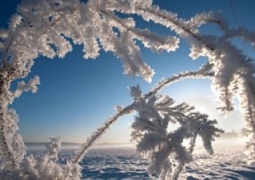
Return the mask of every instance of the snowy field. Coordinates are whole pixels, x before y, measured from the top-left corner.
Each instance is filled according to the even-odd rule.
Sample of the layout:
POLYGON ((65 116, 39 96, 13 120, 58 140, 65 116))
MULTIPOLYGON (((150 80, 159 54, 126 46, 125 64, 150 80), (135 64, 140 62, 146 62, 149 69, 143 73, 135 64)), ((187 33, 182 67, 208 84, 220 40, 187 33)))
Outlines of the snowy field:
MULTIPOLYGON (((249 166, 246 164, 244 151, 245 149, 243 144, 235 141, 223 140, 219 143, 215 144, 215 154, 212 156, 208 155, 201 147, 196 148, 194 155, 194 162, 187 165, 184 171, 181 175, 181 180, 251 180, 255 180, 255 167, 249 166)), ((83 169, 82 173, 83 179, 94 179, 98 180, 103 179, 111 179, 142 180, 153 179, 148 176, 145 170, 148 163, 146 159, 140 157, 135 151, 134 147, 101 147, 97 148, 94 148, 89 151, 82 163, 83 169)), ((61 153, 60 160, 63 164, 74 152, 73 147, 64 147, 61 153)), ((42 148, 28 147, 28 151, 36 156, 42 154, 42 148)))

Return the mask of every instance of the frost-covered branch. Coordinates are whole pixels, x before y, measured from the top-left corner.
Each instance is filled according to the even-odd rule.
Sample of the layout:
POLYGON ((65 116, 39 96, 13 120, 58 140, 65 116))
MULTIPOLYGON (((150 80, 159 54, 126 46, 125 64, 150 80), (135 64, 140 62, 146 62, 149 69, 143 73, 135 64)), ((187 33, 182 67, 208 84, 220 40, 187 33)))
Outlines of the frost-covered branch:
POLYGON ((254 71, 254 65, 250 62, 253 60, 249 58, 228 40, 235 37, 239 37, 247 39, 254 44, 254 34, 244 28, 240 28, 237 30, 231 30, 228 26, 224 19, 217 14, 213 13, 204 13, 196 16, 188 20, 180 19, 176 14, 163 10, 156 6, 148 6, 144 7, 138 4, 134 4, 134 10, 128 13, 137 13, 144 19, 148 21, 151 20, 164 26, 168 27, 190 43, 191 47, 191 51, 190 56, 195 59, 201 56, 208 57, 210 63, 214 72, 213 83, 213 87, 219 98, 220 102, 222 102, 222 111, 229 111, 233 110, 233 105, 232 100, 234 95, 233 88, 235 90, 236 78, 241 77, 239 78, 246 77, 241 75, 241 73, 252 74, 254 71), (214 22, 220 26, 223 33, 222 37, 202 35, 198 29, 202 24, 214 22))
POLYGON ((105 14, 107 18, 114 21, 112 25, 116 24, 115 26, 120 28, 121 31, 128 31, 132 33, 134 37, 135 38, 139 40, 143 43, 145 47, 150 48, 157 52, 159 52, 162 50, 166 50, 167 52, 174 51, 178 48, 179 39, 175 37, 168 36, 164 37, 157 34, 153 33, 147 29, 145 30, 134 28, 135 24, 134 20, 132 19, 128 20, 132 22, 132 26, 125 24, 128 21, 124 19, 124 21, 118 17, 113 15, 114 14, 101 10, 102 14, 105 14))
POLYGON ((131 88, 131 94, 134 99, 134 108, 137 113, 135 120, 132 125, 132 137, 133 141, 137 142, 137 151, 143 155, 149 158, 150 162, 148 173, 152 175, 157 174, 160 180, 169 179, 177 180, 184 166, 192 160, 192 154, 197 136, 202 138, 204 147, 210 155, 214 152, 210 142, 214 141, 214 137, 218 137, 223 131, 215 126, 217 120, 209 120, 208 116, 194 111, 195 108, 183 103, 179 105, 175 105, 173 100, 168 96, 158 94, 148 97, 146 101, 142 95, 140 88, 137 86, 131 88), (183 146, 184 139, 190 140, 190 147, 183 146), (170 130, 172 124, 177 124, 180 126, 175 130, 170 130))
POLYGON ((17 124, 19 120, 15 110, 11 109, 7 109, 2 112, 4 117, 5 117, 5 121, 1 121, 0 138, 0 143, 1 161, 0 168, 1 170, 6 169, 14 169, 19 167, 21 165, 18 163, 22 162, 23 158, 24 157, 26 153, 25 148, 21 135, 17 134, 19 129, 17 124))
POLYGON ((81 148, 80 152, 78 152, 75 156, 72 161, 73 164, 80 162, 88 150, 96 141, 97 140, 101 137, 103 133, 105 133, 108 128, 122 116, 130 114, 133 110, 133 104, 129 105, 117 112, 118 113, 114 115, 107 120, 106 121, 101 127, 97 129, 97 131, 92 134, 93 135, 89 137, 86 142, 81 148))
MULTIPOLYGON (((134 103, 133 103, 123 108, 119 108, 119 109, 116 114, 111 117, 99 128, 87 139, 86 143, 82 146, 80 150, 73 159, 71 162, 76 163, 80 162, 85 155, 89 148, 90 147, 100 138, 102 134, 106 132, 106 130, 110 128, 110 126, 114 123, 121 117, 125 115, 127 115, 133 112, 134 110, 134 103)), ((155 86, 153 87, 151 91, 141 97, 145 100, 149 98, 155 94, 163 88, 172 83, 174 83, 185 79, 192 78, 206 78, 206 77, 210 78, 212 75, 210 71, 210 67, 212 67, 208 64, 207 64, 203 66, 203 67, 196 71, 190 72, 186 72, 175 75, 160 82, 155 86)), ((131 91, 131 93, 136 94, 135 91, 131 91)))
POLYGON ((214 74, 212 71, 212 65, 208 63, 204 65, 198 70, 196 71, 190 71, 184 72, 174 75, 171 77, 162 79, 162 80, 153 87, 151 91, 150 91, 144 95, 145 99, 156 93, 162 89, 163 88, 173 83, 186 79, 200 79, 209 78, 213 78, 214 74))
POLYGON ((19 82, 17 88, 13 93, 13 99, 16 98, 17 98, 21 95, 23 91, 28 92, 26 91, 31 91, 32 93, 36 93, 38 89, 37 85, 41 84, 40 83, 39 77, 37 76, 33 77, 35 78, 30 79, 28 83, 26 83, 23 81, 19 82))

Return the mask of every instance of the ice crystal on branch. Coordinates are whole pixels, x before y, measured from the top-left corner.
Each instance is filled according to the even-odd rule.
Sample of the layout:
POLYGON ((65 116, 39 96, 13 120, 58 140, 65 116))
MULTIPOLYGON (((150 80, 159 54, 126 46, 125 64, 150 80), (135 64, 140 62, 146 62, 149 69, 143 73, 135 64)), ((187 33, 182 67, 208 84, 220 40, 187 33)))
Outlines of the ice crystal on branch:
POLYGON ((19 166, 19 164, 23 159, 26 153, 24 143, 20 134, 18 134, 18 129, 19 131, 18 124, 19 119, 14 109, 8 109, 5 115, 6 119, 0 132, 1 142, 0 140, 1 160, 0 169, 12 169, 19 166), (4 142, 8 142, 8 144, 6 143, 4 142), (6 150, 8 149, 9 151, 6 150))
POLYGON ((134 109, 138 112, 132 125, 132 140, 137 142, 137 151, 149 158, 150 162, 148 170, 148 174, 158 174, 160 179, 177 179, 184 165, 192 160, 192 154, 195 144, 195 140, 197 136, 201 136, 204 147, 210 155, 213 151, 211 144, 215 137, 218 137, 223 131, 215 126, 217 120, 209 120, 207 115, 194 111, 194 107, 188 105, 184 103, 176 105, 173 99, 168 96, 165 96, 158 94, 153 95, 146 100, 142 98, 142 93, 139 86, 129 88, 131 89, 131 94, 134 98, 134 109), (185 139, 189 139, 191 143, 188 148, 182 144, 185 139), (173 130, 172 124, 177 124, 180 126, 175 130, 173 130))

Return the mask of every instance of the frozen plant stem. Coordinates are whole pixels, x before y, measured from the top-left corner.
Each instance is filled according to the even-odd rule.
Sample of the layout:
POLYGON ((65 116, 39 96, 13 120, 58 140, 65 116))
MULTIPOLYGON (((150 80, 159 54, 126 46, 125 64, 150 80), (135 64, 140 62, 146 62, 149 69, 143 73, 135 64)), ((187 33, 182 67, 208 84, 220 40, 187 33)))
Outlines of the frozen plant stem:
POLYGON ((3 97, 5 93, 3 91, 9 87, 10 85, 10 81, 5 78, 4 77, 1 73, 0 75, 0 147, 3 160, 1 161, 5 161, 13 163, 12 164, 13 168, 17 167, 17 164, 14 158, 13 152, 11 149, 11 145, 8 143, 6 133, 6 124, 7 118, 6 120, 7 114, 6 109, 4 101, 5 98, 3 97))
MULTIPOLYGON (((133 110, 134 103, 133 103, 129 105, 128 105, 117 113, 108 119, 107 119, 105 123, 92 134, 85 143, 82 147, 82 148, 76 155, 72 161, 73 163, 77 163, 81 161, 90 147, 101 137, 106 130, 110 128, 110 126, 114 123, 121 117, 128 114, 132 113, 134 109, 133 110)), ((154 94, 158 92, 166 86, 171 84, 182 80, 191 78, 195 79, 204 78, 211 78, 212 74, 206 71, 206 73, 204 68, 209 65, 207 63, 205 66, 197 71, 185 72, 172 76, 174 77, 164 79, 155 86, 152 89, 152 90, 144 95, 143 98, 145 100, 149 98, 154 94)))
MULTIPOLYGON (((173 175, 172 180, 178 180, 179 175, 183 170, 185 164, 183 163, 179 163, 174 171, 173 175)), ((194 133, 193 137, 191 138, 190 145, 189 149, 188 149, 190 154, 192 154, 195 147, 196 137, 197 139, 197 133, 194 133)))
POLYGON ((74 164, 80 162, 86 153, 88 149, 88 148, 92 146, 96 140, 98 140, 107 129, 121 117, 125 115, 127 115, 131 113, 133 109, 133 104, 132 104, 130 105, 129 105, 124 108, 119 112, 115 115, 114 115, 107 120, 101 127, 97 129, 97 131, 93 133, 93 135, 89 137, 85 144, 83 146, 82 150, 74 157, 72 161, 74 164))

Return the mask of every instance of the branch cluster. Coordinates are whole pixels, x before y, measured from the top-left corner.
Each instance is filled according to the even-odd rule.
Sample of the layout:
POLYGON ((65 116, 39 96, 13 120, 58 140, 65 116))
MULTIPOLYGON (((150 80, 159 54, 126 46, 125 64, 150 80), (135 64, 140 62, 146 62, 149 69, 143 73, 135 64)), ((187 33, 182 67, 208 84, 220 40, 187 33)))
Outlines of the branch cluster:
POLYGON ((192 160, 192 152, 195 146, 195 142, 198 135, 202 138, 204 147, 209 154, 213 154, 212 143, 215 137, 218 137, 223 131, 214 125, 218 122, 215 120, 209 120, 207 115, 195 111, 193 107, 185 103, 175 105, 174 100, 167 95, 156 94, 150 97, 146 100, 142 98, 142 94, 139 85, 135 87, 131 87, 131 94, 135 100, 134 108, 138 115, 136 116, 134 121, 132 124, 132 140, 137 142, 137 151, 148 158, 149 158, 150 162, 148 169, 148 173, 152 175, 158 174, 159 179, 177 179, 184 165, 192 160), (191 145, 188 148, 183 145, 184 140, 189 140, 191 145), (174 130, 174 125, 179 127, 174 130))

